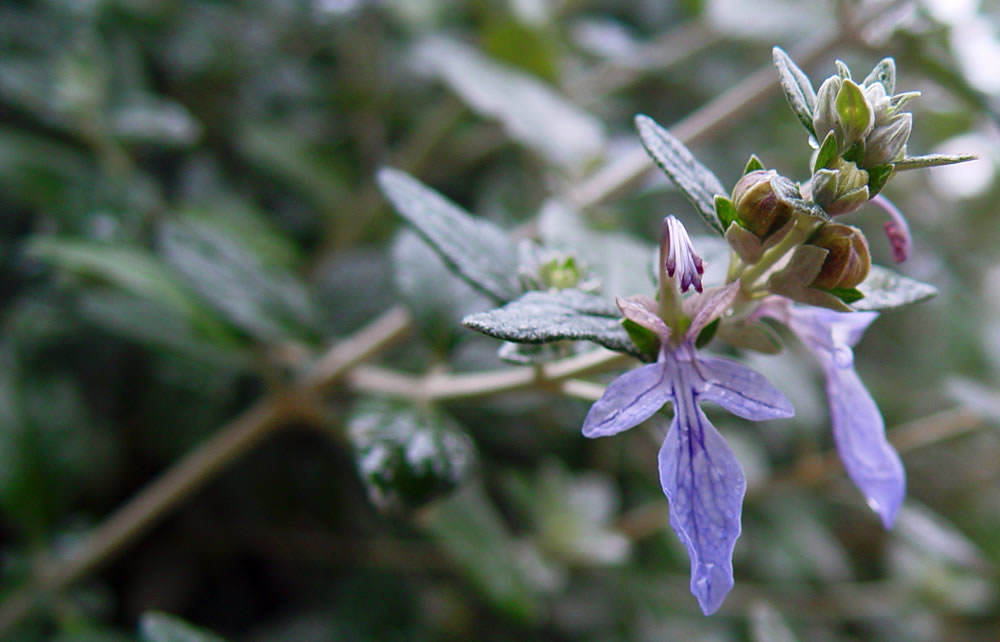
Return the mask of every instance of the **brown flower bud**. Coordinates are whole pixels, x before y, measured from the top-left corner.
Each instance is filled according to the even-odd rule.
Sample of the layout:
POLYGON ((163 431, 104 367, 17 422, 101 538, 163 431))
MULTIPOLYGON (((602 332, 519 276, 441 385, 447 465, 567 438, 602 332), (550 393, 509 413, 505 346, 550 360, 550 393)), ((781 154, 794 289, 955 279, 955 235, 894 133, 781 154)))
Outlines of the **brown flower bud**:
POLYGON ((755 170, 743 176, 734 187, 732 201, 742 224, 749 230, 761 238, 766 238, 788 222, 793 212, 793 206, 785 199, 792 198, 801 198, 798 189, 792 181, 779 175, 775 170, 755 170))
POLYGON ((854 288, 867 277, 871 264, 868 244, 861 230, 852 226, 835 223, 827 223, 810 239, 809 244, 828 250, 828 254, 818 275, 810 285, 822 289, 841 289, 854 288))

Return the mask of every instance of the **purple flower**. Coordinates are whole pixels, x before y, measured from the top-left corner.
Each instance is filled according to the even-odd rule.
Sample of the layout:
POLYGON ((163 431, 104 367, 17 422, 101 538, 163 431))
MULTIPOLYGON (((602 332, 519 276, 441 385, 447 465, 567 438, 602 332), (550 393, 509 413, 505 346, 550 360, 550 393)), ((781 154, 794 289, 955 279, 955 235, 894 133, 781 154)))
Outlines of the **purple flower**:
POLYGON ((703 401, 714 402, 734 414, 753 421, 793 416, 792 404, 761 375, 734 361, 698 355, 693 343, 701 330, 730 306, 740 290, 738 282, 689 298, 692 322, 679 342, 670 342, 671 331, 656 313, 656 303, 638 296, 618 302, 625 317, 657 334, 662 344, 657 362, 629 371, 610 383, 602 397, 591 407, 583 426, 583 435, 594 438, 617 434, 647 420, 669 401, 674 405, 674 417, 659 453, 659 473, 662 487, 670 505, 670 524, 687 549, 691 563, 691 590, 706 615, 716 611, 733 585, 732 552, 741 529, 740 517, 747 482, 737 458, 697 404, 703 401))
POLYGON ((756 314, 772 317, 786 324, 816 356, 824 372, 835 444, 848 475, 866 498, 869 506, 879 514, 886 528, 891 527, 905 494, 905 472, 898 455, 886 439, 884 423, 878 407, 855 371, 852 348, 860 339, 865 330, 878 315, 873 312, 840 313, 825 309, 795 306, 786 299, 775 298, 761 305, 756 314))

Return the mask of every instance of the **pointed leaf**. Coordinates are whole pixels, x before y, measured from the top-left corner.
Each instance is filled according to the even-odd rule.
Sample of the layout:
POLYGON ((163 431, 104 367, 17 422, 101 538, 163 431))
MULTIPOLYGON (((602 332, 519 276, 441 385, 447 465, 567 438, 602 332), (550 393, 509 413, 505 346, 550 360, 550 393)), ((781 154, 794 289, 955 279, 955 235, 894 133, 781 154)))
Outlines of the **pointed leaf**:
POLYGON ((814 164, 813 171, 816 172, 824 168, 828 168, 830 164, 837 156, 837 147, 836 138, 833 131, 829 131, 824 139, 817 153, 816 159, 814 164))
POLYGON ((729 198, 719 195, 715 195, 715 207, 717 216, 720 223, 724 229, 728 229, 731 224, 737 220, 738 216, 734 204, 729 198))
POLYGON ((861 84, 864 88, 880 82, 885 89, 886 95, 892 96, 895 90, 896 78, 896 71, 894 59, 890 57, 886 57, 879 62, 861 84))
POLYGON ((894 173, 895 168, 893 164, 888 164, 876 166, 868 169, 869 179, 868 187, 869 191, 869 197, 874 198, 882 189, 894 173))
POLYGON ((753 153, 748 160, 744 168, 743 173, 745 175, 753 171, 762 170, 766 169, 763 164, 758 157, 753 153))
POLYGON ((937 291, 934 286, 903 276, 893 271, 878 265, 872 265, 868 277, 856 288, 865 297, 851 305, 852 309, 860 311, 872 311, 890 309, 922 301, 935 295, 937 291))
POLYGON ((864 295, 856 288, 832 288, 826 290, 826 291, 842 300, 844 303, 851 304, 856 302, 864 298, 864 295))
POLYGON ((714 200, 716 195, 726 195, 726 191, 716 176, 696 159, 683 143, 649 117, 641 114, 635 117, 635 122, 643 144, 649 154, 685 195, 708 225, 721 234, 725 232, 716 215, 714 200))
POLYGON ((475 111, 500 121, 511 137, 536 151, 551 162, 572 170, 577 169, 600 155, 605 144, 605 131, 600 121, 565 98, 538 78, 490 59, 475 49, 454 39, 437 36, 425 39, 414 48, 413 57, 420 69, 441 79, 475 111))
POLYGON ((632 342, 620 322, 621 317, 617 309, 603 297, 570 289, 552 292, 532 291, 500 308, 468 316, 462 321, 467 327, 504 340, 526 343, 542 343, 566 340, 589 340, 615 351, 624 352, 642 358, 643 356, 632 342))
POLYGON ((516 246, 506 233, 487 221, 475 218, 434 191, 405 173, 391 168, 382 168, 378 173, 378 182, 383 192, 395 206, 396 211, 414 226, 417 230, 453 269, 475 287, 499 302, 513 301, 520 293, 521 287, 517 279, 518 257, 516 246))
POLYGON ((807 130, 815 136, 813 125, 813 114, 816 102, 816 94, 807 76, 781 48, 775 46, 772 51, 774 65, 778 71, 779 81, 789 105, 793 112, 807 130))
MULTIPOLYGON (((845 79, 837 95, 835 105, 837 114, 844 139, 844 144, 853 145, 860 142, 862 138, 870 131, 874 122, 874 113, 861 88, 849 79, 845 79)), ((855 157, 861 152, 854 152, 855 157)))
POLYGON ((897 171, 930 167, 954 164, 979 159, 975 154, 958 154, 954 155, 940 154, 925 155, 912 157, 906 157, 893 163, 894 166, 897 171))

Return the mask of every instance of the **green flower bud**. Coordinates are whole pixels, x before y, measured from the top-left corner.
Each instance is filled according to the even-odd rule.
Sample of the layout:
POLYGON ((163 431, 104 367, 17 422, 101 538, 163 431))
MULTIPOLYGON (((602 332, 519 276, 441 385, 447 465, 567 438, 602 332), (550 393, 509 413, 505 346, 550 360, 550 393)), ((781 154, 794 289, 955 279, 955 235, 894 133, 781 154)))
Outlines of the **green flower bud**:
POLYGON ((903 155, 912 127, 912 113, 904 112, 895 116, 884 125, 875 127, 865 141, 865 150, 862 165, 870 168, 897 160, 903 155))
POLYGON ((826 250, 828 254, 819 273, 810 285, 822 289, 845 289, 854 288, 866 278, 870 269, 871 263, 868 245, 863 233, 856 227, 835 223, 829 223, 823 226, 808 243, 826 250))
POLYGON ((813 125, 817 141, 822 142, 830 131, 836 131, 837 121, 836 98, 843 82, 839 76, 831 76, 824 81, 818 90, 813 119, 813 125))
POLYGON ((755 170, 743 176, 735 185, 732 195, 732 201, 743 226, 762 239, 767 237, 786 224, 793 214, 793 206, 787 199, 801 197, 795 183, 772 170, 755 170))
POLYGON ((838 128, 835 130, 841 149, 846 149, 858 142, 864 140, 874 126, 875 114, 862 89, 850 79, 844 79, 836 97, 835 105, 838 123, 838 128))
POLYGON ((868 172, 858 168, 854 163, 837 158, 830 167, 816 171, 808 184, 808 191, 813 201, 822 207, 831 216, 848 213, 857 209, 869 199, 868 183, 869 179, 868 172))

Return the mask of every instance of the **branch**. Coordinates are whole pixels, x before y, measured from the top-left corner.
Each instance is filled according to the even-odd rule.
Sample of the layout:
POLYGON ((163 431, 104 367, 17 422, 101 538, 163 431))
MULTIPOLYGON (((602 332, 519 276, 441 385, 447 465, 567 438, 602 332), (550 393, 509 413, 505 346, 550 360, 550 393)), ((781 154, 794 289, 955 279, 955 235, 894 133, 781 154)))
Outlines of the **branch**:
POLYGON ((39 564, 36 576, 23 588, 9 596, 0 606, 0 639, 30 612, 41 598, 66 588, 124 549, 183 499, 200 488, 233 461, 240 457, 267 436, 290 421, 310 414, 315 396, 359 363, 383 349, 404 335, 410 327, 410 316, 402 307, 394 307, 356 333, 333 345, 293 387, 268 394, 179 461, 115 512, 65 555, 50 554, 39 564))

